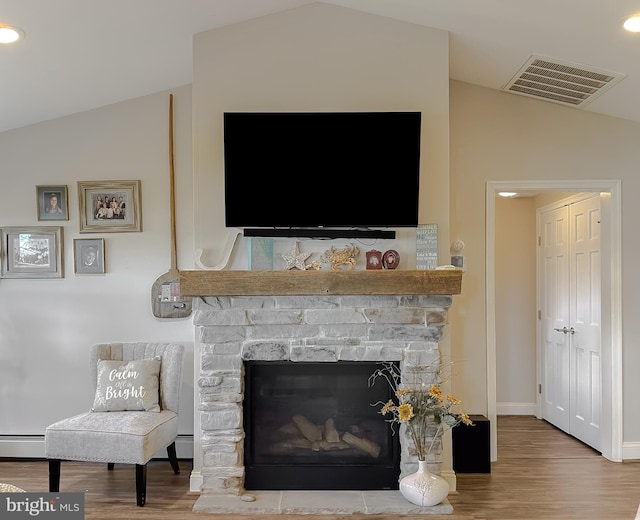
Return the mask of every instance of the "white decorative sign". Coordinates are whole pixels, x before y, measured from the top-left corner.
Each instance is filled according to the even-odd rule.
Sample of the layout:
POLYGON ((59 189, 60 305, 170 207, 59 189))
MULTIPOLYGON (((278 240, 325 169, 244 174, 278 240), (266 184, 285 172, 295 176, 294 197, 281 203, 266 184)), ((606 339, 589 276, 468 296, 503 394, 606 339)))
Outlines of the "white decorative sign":
POLYGON ((416 269, 422 270, 435 269, 438 264, 438 229, 437 224, 422 224, 417 226, 416 231, 416 269))

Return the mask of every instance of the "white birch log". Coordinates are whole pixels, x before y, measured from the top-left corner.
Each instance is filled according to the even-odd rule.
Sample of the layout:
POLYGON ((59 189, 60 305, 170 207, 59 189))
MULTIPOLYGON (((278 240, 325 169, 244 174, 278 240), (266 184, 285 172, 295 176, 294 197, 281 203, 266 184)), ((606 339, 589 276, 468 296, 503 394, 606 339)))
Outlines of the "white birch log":
POLYGON ((293 422, 297 425, 304 437, 313 443, 322 439, 322 433, 321 428, 314 424, 305 417, 301 415, 297 415, 292 418, 293 422))
POLYGON ((284 454, 288 454, 293 452, 299 449, 305 449, 312 450, 312 443, 308 439, 301 437, 285 441, 279 442, 273 445, 270 449, 271 453, 284 454))
POLYGON ((379 456, 381 449, 380 445, 372 441, 358 437, 348 432, 345 432, 342 438, 343 441, 368 454, 374 458, 376 458, 379 456))
POLYGON ((291 422, 290 422, 278 428, 278 431, 286 434, 293 435, 298 435, 302 433, 295 423, 291 422))
POLYGON ((324 426, 324 438, 327 442, 332 443, 339 443, 341 439, 340 440, 340 435, 335 427, 335 424, 333 418, 330 418, 325 421, 324 426))
POLYGON ((335 442, 329 442, 325 440, 321 440, 313 443, 313 447, 314 451, 332 451, 348 449, 353 447, 347 443, 343 441, 335 442))

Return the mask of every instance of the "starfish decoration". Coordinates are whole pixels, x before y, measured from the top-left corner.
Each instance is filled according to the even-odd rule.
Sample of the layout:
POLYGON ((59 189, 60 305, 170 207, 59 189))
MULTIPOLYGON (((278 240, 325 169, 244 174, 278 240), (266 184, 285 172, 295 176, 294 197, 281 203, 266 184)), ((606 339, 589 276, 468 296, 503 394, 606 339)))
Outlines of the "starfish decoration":
POLYGON ((301 253, 300 251, 299 242, 296 242, 292 249, 290 253, 286 254, 280 254, 286 264, 285 266, 285 270, 290 270, 296 268, 300 270, 306 270, 305 262, 311 255, 311 253, 301 253))

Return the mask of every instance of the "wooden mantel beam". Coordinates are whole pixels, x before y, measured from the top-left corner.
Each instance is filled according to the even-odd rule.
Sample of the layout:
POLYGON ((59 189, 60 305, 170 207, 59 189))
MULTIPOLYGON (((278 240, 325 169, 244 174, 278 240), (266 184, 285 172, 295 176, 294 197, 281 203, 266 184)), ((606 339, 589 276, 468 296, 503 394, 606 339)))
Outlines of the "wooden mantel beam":
POLYGON ((462 277, 462 270, 350 270, 332 271, 300 270, 277 271, 210 270, 186 270, 179 273, 182 296, 255 296, 306 295, 456 295, 461 293, 462 277))

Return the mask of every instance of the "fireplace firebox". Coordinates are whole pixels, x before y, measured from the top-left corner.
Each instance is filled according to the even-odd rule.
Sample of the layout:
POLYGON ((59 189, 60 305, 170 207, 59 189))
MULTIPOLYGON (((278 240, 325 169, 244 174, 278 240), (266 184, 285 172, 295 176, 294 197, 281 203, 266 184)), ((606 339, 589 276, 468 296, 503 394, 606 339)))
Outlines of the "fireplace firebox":
POLYGON ((392 389, 382 380, 378 379, 374 385, 369 386, 370 375, 379 367, 379 363, 342 361, 338 362, 245 361, 244 419, 245 439, 244 444, 245 490, 370 490, 397 489, 400 471, 400 446, 399 437, 380 416, 378 402, 385 402, 392 397, 392 389))

